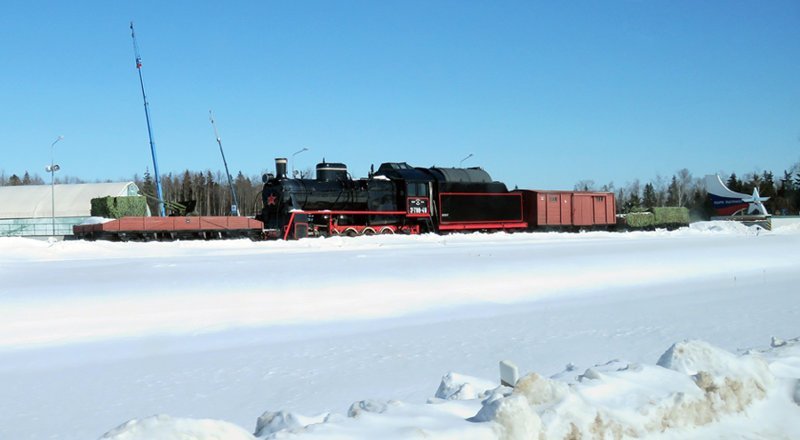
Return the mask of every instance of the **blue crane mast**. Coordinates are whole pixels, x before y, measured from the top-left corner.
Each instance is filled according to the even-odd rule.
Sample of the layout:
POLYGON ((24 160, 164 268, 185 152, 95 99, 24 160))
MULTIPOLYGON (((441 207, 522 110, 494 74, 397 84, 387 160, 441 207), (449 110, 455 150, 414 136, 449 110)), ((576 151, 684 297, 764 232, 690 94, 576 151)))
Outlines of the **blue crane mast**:
POLYGON ((135 54, 136 66, 138 73, 143 98, 149 139, 153 162, 158 202, 160 216, 165 217, 165 208, 157 159, 156 149, 150 120, 149 107, 145 91, 141 68, 142 64, 138 46, 135 35, 134 25, 131 21, 130 26, 134 49, 135 54))
POLYGON ((213 115, 211 110, 209 110, 209 118, 211 123, 214 130, 216 140, 219 146, 228 182, 232 197, 231 216, 239 216, 239 206, 237 197, 230 173, 228 167, 222 146, 222 142, 217 130, 213 115))

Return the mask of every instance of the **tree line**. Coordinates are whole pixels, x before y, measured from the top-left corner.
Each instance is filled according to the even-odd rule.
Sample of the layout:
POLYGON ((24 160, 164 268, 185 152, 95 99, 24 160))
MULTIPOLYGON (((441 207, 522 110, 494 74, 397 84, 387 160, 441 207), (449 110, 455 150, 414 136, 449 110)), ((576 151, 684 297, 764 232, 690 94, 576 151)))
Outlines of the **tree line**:
MULTIPOLYGON (((676 172, 669 178, 658 176, 642 185, 641 181, 637 179, 619 188, 615 188, 613 182, 598 187, 592 180, 581 180, 575 186, 574 190, 585 191, 606 191, 615 193, 618 213, 628 213, 656 207, 687 207, 695 219, 706 219, 713 214, 711 201, 705 188, 704 178, 696 178, 685 168, 676 172)), ((785 170, 778 179, 772 171, 746 173, 740 179, 735 172, 727 176, 721 176, 726 184, 732 191, 749 194, 756 188, 761 196, 770 198, 764 204, 768 211, 775 215, 797 215, 800 208, 800 161, 785 170)))
MULTIPOLYGON (((231 214, 233 196, 225 174, 219 171, 213 172, 209 170, 192 172, 187 170, 178 174, 169 173, 161 175, 162 197, 166 202, 177 202, 186 206, 194 205, 189 214, 218 216, 231 214)), ((254 216, 262 210, 261 192, 262 185, 260 176, 246 176, 240 171, 232 180, 238 201, 238 210, 241 215, 254 216)), ((154 179, 147 169, 143 176, 135 175, 131 180, 136 183, 142 194, 148 197, 148 205, 152 213, 158 213, 158 204, 154 179)), ((21 178, 18 174, 7 175, 0 169, 0 186, 37 185, 49 184, 41 176, 25 171, 21 178)), ((79 178, 65 176, 55 178, 55 184, 67 184, 90 183, 79 178)), ((109 183, 112 179, 103 181, 109 183)))
MULTIPOLYGON (((712 215, 711 204, 702 178, 695 178, 686 168, 676 171, 670 178, 659 175, 643 184, 637 179, 617 189, 613 182, 598 187, 593 180, 581 180, 573 188, 579 191, 606 191, 615 193, 618 213, 625 213, 663 206, 680 206, 688 208, 695 219, 704 219, 712 215)), ((161 175, 162 196, 166 201, 184 203, 194 201, 194 206, 190 213, 200 215, 230 215, 233 201, 227 177, 221 172, 186 170, 182 173, 161 175)), ((757 187, 761 196, 770 198, 765 204, 769 212, 775 215, 797 215, 800 208, 800 161, 782 172, 778 177, 771 171, 745 173, 741 178, 735 173, 722 177, 732 191, 750 194, 757 187)), ((238 210, 241 215, 254 216, 262 210, 261 192, 262 184, 260 176, 246 176, 240 171, 232 180, 238 201, 238 210)), ((132 179, 148 198, 148 204, 153 214, 158 212, 154 179, 147 169, 143 176, 134 175, 132 179)), ((39 185, 49 183, 39 176, 26 171, 21 177, 16 174, 8 176, 0 169, 0 186, 11 185, 39 185)), ((66 176, 54 179, 56 183, 88 183, 78 178, 66 176)), ((311 169, 301 172, 304 177, 311 174, 311 169)))
MULTIPOLYGON (((217 216, 231 215, 233 203, 233 195, 227 178, 224 173, 217 171, 212 173, 210 170, 195 172, 187 170, 177 176, 171 173, 161 176, 162 197, 166 201, 173 201, 188 206, 193 204, 194 208, 190 210, 190 214, 217 216)), ((261 198, 262 183, 260 177, 252 177, 246 176, 240 171, 235 177, 231 176, 231 182, 236 194, 238 202, 237 208, 240 215, 253 216, 260 213, 263 205, 261 198)), ((158 206, 156 186, 154 180, 149 171, 145 171, 144 177, 134 176, 134 181, 144 195, 148 196, 148 203, 152 213, 158 213, 158 206)))

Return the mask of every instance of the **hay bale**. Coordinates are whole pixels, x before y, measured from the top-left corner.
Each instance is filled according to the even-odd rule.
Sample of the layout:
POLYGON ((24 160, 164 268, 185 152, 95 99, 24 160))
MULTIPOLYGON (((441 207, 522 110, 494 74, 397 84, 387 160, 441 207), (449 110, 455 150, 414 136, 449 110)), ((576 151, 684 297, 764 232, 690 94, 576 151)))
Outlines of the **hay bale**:
POLYGON ((689 210, 684 207, 655 207, 651 209, 655 218, 655 226, 678 225, 689 225, 689 210))
POLYGON ((109 196, 107 197, 95 198, 91 200, 91 216, 117 219, 127 216, 143 216, 147 215, 147 211, 146 198, 142 196, 127 196, 113 197, 109 196))
POLYGON ((655 215, 650 212, 634 212, 628 213, 625 217, 625 221, 628 227, 633 228, 647 228, 652 227, 655 223, 655 215))

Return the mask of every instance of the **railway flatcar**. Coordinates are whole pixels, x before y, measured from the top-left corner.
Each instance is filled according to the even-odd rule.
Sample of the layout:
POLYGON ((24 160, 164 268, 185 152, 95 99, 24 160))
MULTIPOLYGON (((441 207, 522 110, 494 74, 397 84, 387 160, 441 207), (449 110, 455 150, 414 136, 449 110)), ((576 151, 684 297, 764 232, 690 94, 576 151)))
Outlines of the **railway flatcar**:
POLYGON ((234 238, 249 238, 255 240, 261 239, 262 222, 251 218, 232 216, 184 216, 150 217, 130 216, 102 223, 86 224, 73 226, 73 234, 78 238, 89 240, 136 241, 164 241, 200 239, 204 240, 234 238))

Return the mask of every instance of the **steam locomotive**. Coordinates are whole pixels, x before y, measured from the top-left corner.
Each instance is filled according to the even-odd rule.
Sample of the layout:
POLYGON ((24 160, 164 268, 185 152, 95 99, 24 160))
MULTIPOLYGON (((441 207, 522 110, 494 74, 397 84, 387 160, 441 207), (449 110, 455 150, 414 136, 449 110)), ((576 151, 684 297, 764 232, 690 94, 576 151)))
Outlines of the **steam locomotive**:
POLYGON ((413 167, 404 162, 383 163, 377 171, 371 170, 367 178, 352 179, 344 163, 324 162, 317 164, 315 179, 298 179, 287 176, 287 158, 276 158, 276 175, 263 175, 263 210, 258 219, 262 221, 266 238, 294 239, 313 236, 393 234, 444 233, 452 231, 486 231, 495 230, 518 231, 553 228, 561 230, 573 228, 608 227, 616 224, 614 197, 612 193, 518 190, 509 190, 504 183, 493 180, 487 172, 480 168, 413 167))

